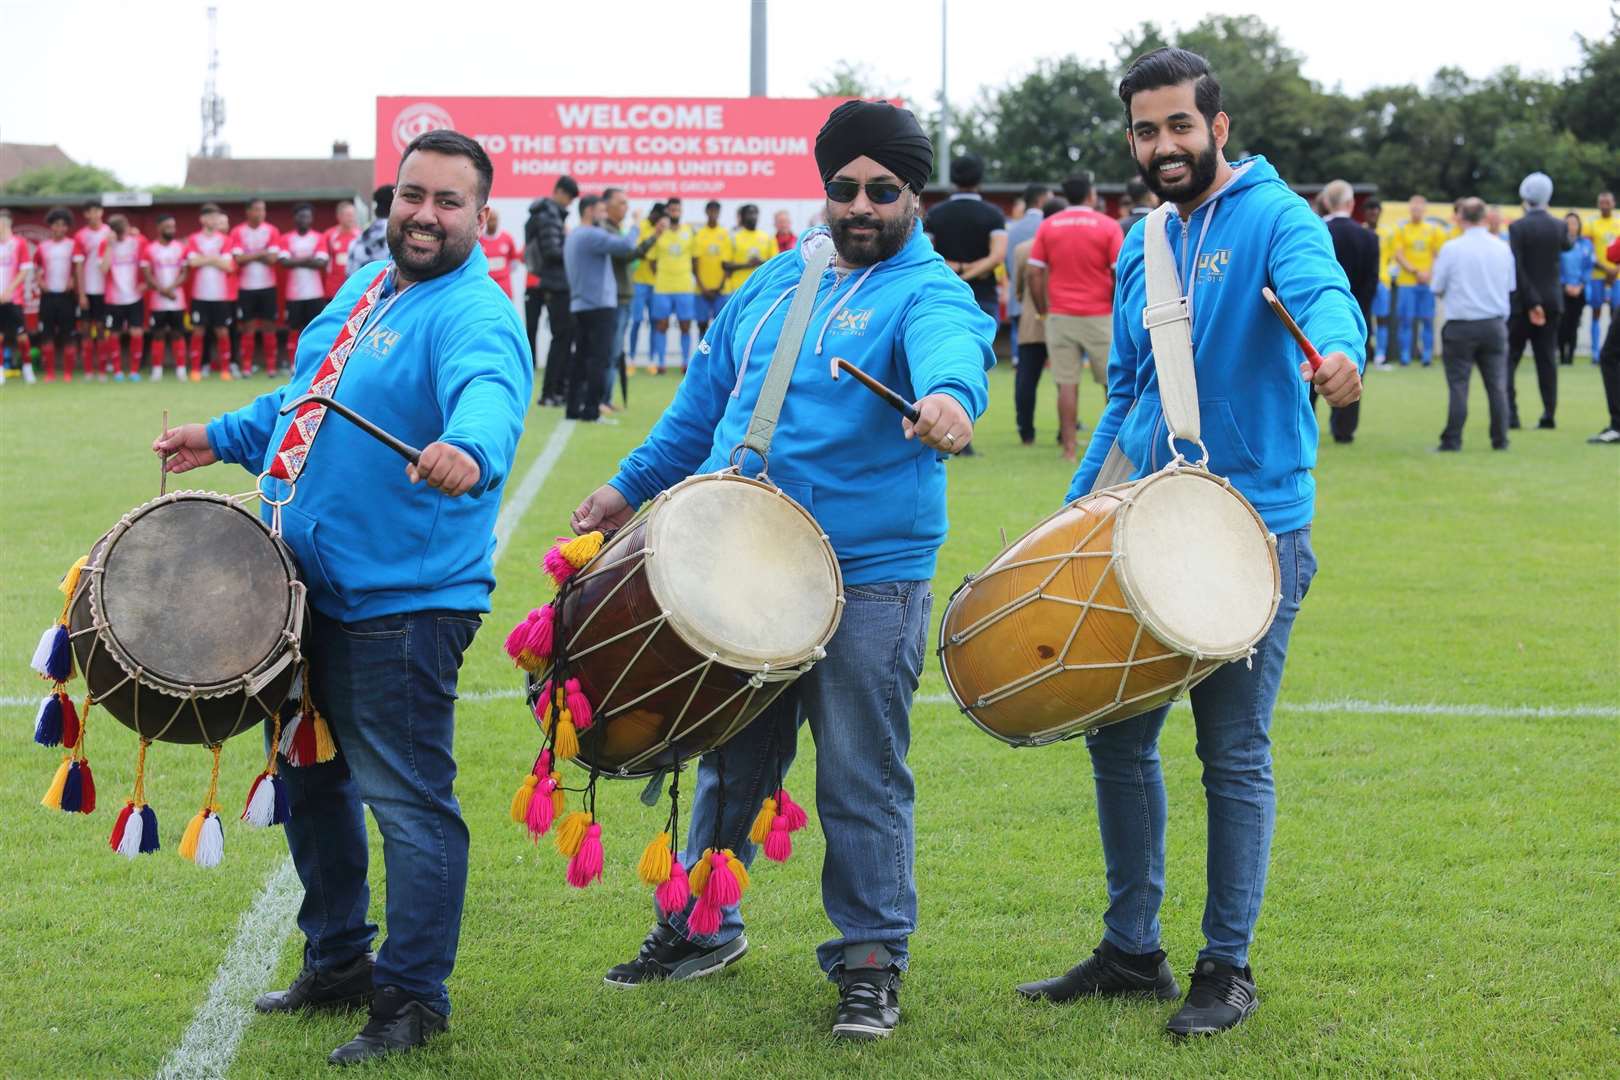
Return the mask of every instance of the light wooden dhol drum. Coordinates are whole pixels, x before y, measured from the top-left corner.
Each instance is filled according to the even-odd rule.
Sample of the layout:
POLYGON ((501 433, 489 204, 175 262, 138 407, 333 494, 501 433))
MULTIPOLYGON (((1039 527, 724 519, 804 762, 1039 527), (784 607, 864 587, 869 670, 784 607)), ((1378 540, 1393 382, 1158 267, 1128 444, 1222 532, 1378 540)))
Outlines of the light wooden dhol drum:
POLYGON ((1040 745, 1082 734, 1145 712, 1181 695, 1224 663, 1247 658, 1273 622, 1281 597, 1276 541, 1252 506, 1225 480, 1195 465, 1177 464, 1145 478, 1092 493, 1043 520, 953 593, 941 622, 939 652, 948 688, 968 717, 991 735, 1015 746, 1040 745))
MULTIPOLYGON (((563 590, 555 633, 567 676, 578 679, 594 710, 594 724, 579 734, 580 762, 609 775, 647 776, 723 744, 761 713, 782 691, 821 658, 840 621, 844 601, 840 568, 828 539, 810 514, 777 486, 729 471, 690 478, 664 491, 612 538, 563 590)), ((536 685, 549 675, 531 679, 531 707, 536 685)))

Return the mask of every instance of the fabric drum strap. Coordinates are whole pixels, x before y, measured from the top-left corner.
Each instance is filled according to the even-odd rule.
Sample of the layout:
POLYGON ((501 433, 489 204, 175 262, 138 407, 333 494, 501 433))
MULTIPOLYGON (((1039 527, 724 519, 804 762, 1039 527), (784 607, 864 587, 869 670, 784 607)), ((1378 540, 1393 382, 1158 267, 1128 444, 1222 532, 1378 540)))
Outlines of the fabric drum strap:
POLYGON ((810 320, 822 274, 831 263, 837 249, 825 233, 811 235, 801 246, 805 266, 789 309, 742 445, 765 459, 768 455, 774 431, 810 320))

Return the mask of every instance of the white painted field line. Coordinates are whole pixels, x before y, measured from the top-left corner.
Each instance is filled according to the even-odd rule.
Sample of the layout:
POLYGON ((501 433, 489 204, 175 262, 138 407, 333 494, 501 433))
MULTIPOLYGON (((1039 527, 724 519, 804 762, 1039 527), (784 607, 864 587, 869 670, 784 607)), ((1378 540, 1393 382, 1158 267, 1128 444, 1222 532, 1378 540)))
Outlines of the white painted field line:
MULTIPOLYGON (((207 996, 179 1044, 157 1072, 160 1080, 210 1080, 226 1076, 245 1028, 253 1016, 252 1000, 266 989, 281 948, 293 929, 302 889, 289 856, 276 865, 254 905, 240 920, 237 935, 221 962, 207 996)), ((560 420, 540 453, 502 506, 494 532, 496 543, 492 561, 497 565, 522 519, 565 448, 576 422, 560 420)), ((463 699, 479 700, 478 695, 470 694, 463 699)))

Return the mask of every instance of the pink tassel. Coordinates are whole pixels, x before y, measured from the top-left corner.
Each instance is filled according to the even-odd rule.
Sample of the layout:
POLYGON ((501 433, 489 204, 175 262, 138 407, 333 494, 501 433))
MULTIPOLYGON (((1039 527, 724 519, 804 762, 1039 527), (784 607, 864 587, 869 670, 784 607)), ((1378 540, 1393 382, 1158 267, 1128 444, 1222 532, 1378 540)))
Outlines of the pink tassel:
POLYGON ((593 823, 587 827, 584 839, 579 849, 569 862, 567 869, 567 879, 569 884, 577 888, 584 888, 593 880, 600 880, 603 874, 604 854, 600 838, 601 828, 599 824, 593 823))
POLYGON ((577 678, 569 678, 564 684, 566 706, 570 712, 576 732, 587 730, 593 722, 593 712, 592 707, 577 678))
POLYGON ((554 616, 552 605, 548 604, 541 608, 535 609, 509 633, 505 643, 506 652, 518 665, 531 670, 538 668, 542 662, 550 656, 553 648, 554 616))
POLYGON ((547 550, 543 559, 543 567, 559 587, 577 572, 577 568, 562 554, 560 545, 547 550))
POLYGON ((686 869, 679 859, 675 859, 672 863, 669 879, 658 886, 655 892, 655 900, 659 909, 664 915, 668 916, 684 910, 690 899, 690 888, 686 869))
POLYGON ((706 888, 687 917, 687 926, 692 933, 705 936, 717 933, 722 922, 722 914, 719 904, 713 900, 711 890, 706 888))
MULTIPOLYGON (((538 756, 537 761, 532 771, 535 775, 544 779, 548 777, 553 770, 553 761, 551 751, 547 749, 542 749, 538 756)), ((549 681, 547 686, 549 690, 549 681)))
POLYGON ((792 853, 792 841, 785 814, 777 814, 772 821, 770 831, 762 848, 767 859, 780 863, 788 860, 792 853))
POLYGON ((727 852, 716 852, 710 856, 711 870, 701 899, 705 901, 712 899, 718 907, 731 906, 740 903, 742 892, 740 884, 731 871, 727 852))
POLYGON ((552 794, 556 786, 555 782, 548 774, 540 780, 533 792, 526 810, 526 826, 532 837, 536 839, 548 832, 553 823, 555 815, 554 802, 552 794))
POLYGON ((544 730, 549 729, 548 710, 554 698, 553 683, 548 679, 541 687, 534 701, 534 714, 544 730))
MULTIPOLYGON (((789 832, 795 832, 806 827, 808 823, 808 816, 805 810, 792 800, 785 788, 779 788, 775 795, 780 815, 786 818, 786 827, 789 832)), ((773 821, 773 830, 775 825, 773 821)))

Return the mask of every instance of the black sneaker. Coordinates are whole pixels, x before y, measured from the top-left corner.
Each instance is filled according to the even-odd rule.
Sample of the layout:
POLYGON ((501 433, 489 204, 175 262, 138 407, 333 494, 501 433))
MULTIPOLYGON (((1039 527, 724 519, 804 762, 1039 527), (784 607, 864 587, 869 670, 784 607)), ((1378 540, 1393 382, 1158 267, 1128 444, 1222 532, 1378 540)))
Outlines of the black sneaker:
POLYGON ((647 983, 665 980, 686 980, 716 973, 740 959, 748 950, 747 939, 741 935, 721 945, 713 947, 692 942, 670 925, 661 921, 656 923, 643 942, 635 959, 612 967, 603 979, 607 985, 623 988, 635 988, 647 983))
POLYGON ((321 974, 306 964, 288 989, 269 992, 259 996, 254 1003, 257 1011, 268 1014, 306 1010, 345 1010, 364 1006, 372 999, 374 955, 367 951, 343 966, 321 974))
POLYGON ((1234 1027, 1257 1009, 1259 1001, 1251 970, 1247 965, 1241 969, 1210 959, 1201 959, 1192 975, 1191 985, 1185 1003, 1166 1025, 1170 1034, 1182 1037, 1215 1034, 1234 1027))
POLYGON ((1017 986, 1016 991, 1027 999, 1064 1003, 1083 997, 1145 996, 1164 1001, 1174 1000, 1180 996, 1180 990, 1163 951, 1158 951, 1141 958, 1130 956, 1104 939, 1089 957, 1063 975, 1017 986))
POLYGON ((841 991, 831 1032, 835 1037, 856 1040, 873 1040, 889 1036, 900 1020, 899 993, 901 978, 899 970, 892 965, 883 968, 862 967, 841 969, 836 977, 841 991))
POLYGON ((435 1011, 397 987, 385 986, 378 989, 372 1001, 370 1019, 357 1036, 331 1052, 327 1061, 336 1065, 355 1064, 388 1054, 413 1050, 423 1045, 431 1038, 446 1031, 448 1027, 447 1017, 435 1011))
POLYGON ((1537 428, 1541 430, 1556 430, 1555 420, 1549 416, 1543 416, 1538 421, 1537 428))

